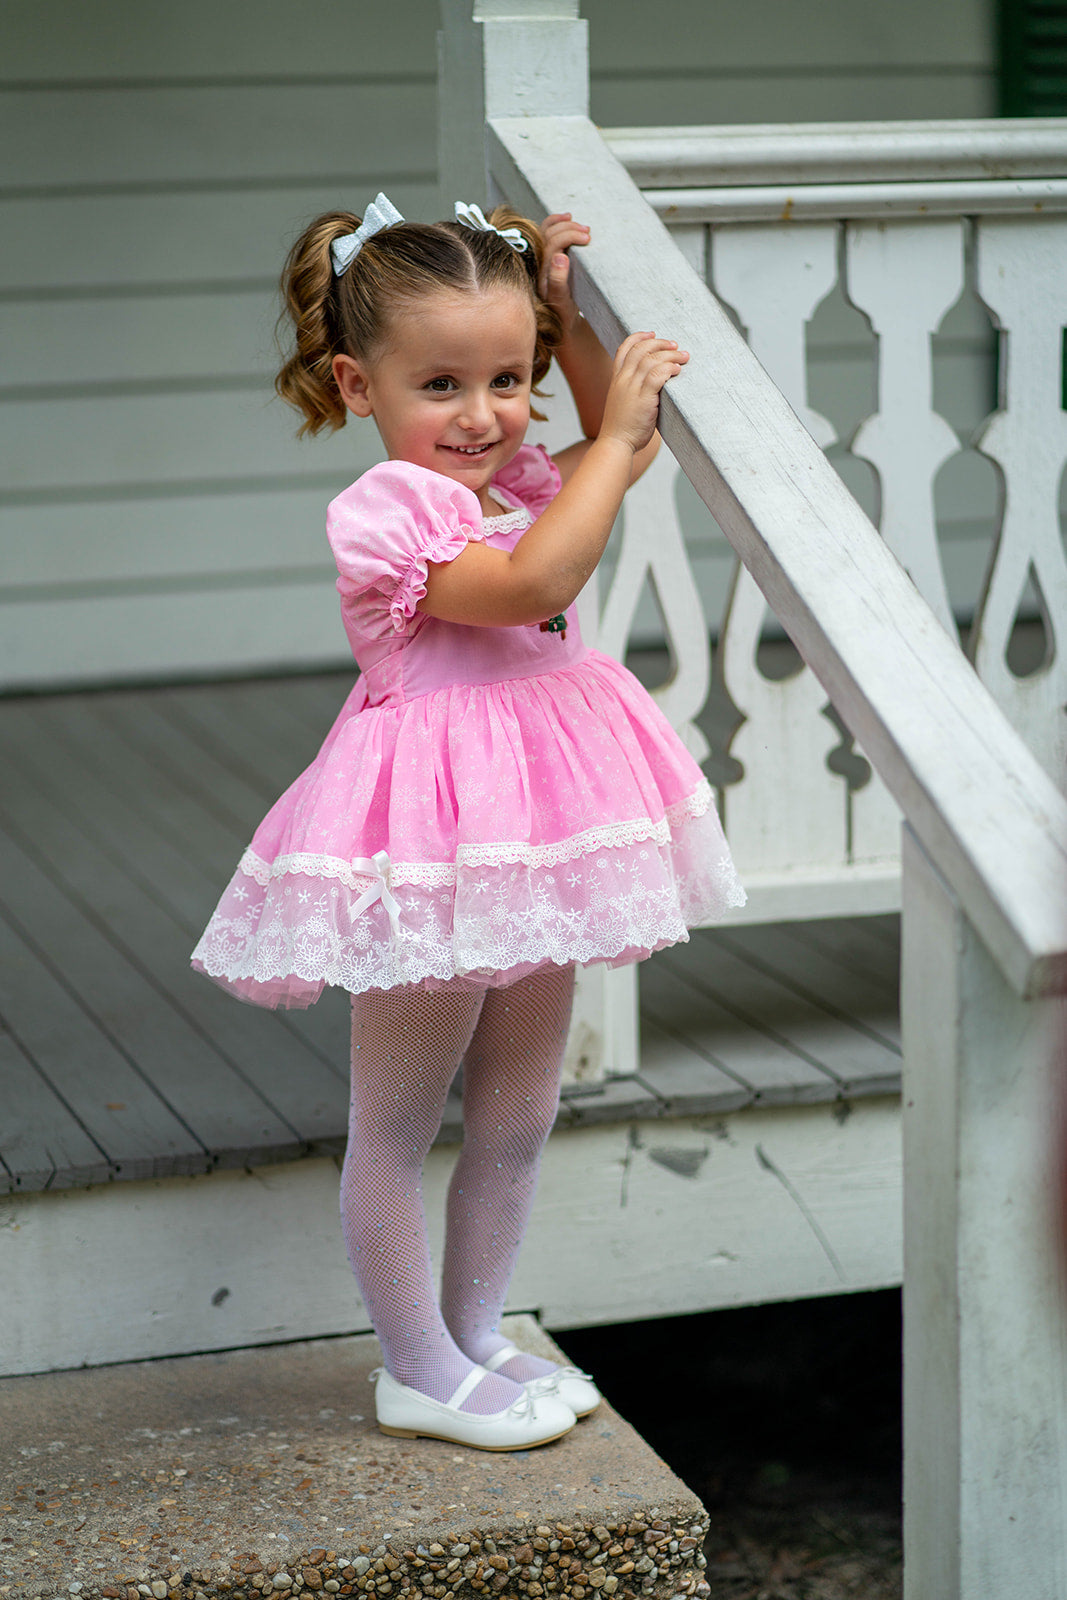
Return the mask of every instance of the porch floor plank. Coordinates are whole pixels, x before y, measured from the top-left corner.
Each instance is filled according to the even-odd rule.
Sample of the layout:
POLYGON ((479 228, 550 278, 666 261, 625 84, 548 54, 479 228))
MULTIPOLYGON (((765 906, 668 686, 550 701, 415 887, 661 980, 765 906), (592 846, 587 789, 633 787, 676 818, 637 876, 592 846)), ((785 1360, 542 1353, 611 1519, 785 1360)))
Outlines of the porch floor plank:
POLYGON ((0 1173, 9 1189, 23 1184, 33 1191, 58 1186, 86 1186, 108 1180, 109 1160, 42 1076, 16 1040, 7 1031, 0 1031, 0 1080, 3 1084, 4 1118, 0 1127, 0 1173))
MULTIPOLYGON (((7 823, 0 837, 0 871, 5 907, 38 948, 47 952, 84 1012, 83 1042, 87 1048, 102 1031, 154 1090, 159 1114, 151 1119, 144 1154, 156 1176, 202 1171, 209 1163, 208 1148, 184 1116, 203 1081, 204 1053, 170 1028, 172 1015, 130 960, 114 946, 98 922, 74 898, 68 898, 31 855, 7 823), (163 1062, 167 1093, 152 1081, 154 1064, 163 1062)), ((256 1108, 238 1093, 230 1100, 223 1089, 208 1123, 216 1146, 241 1143, 256 1108)), ((107 1078, 99 1089, 106 1103, 113 1098, 107 1078)), ((152 1101, 144 1106, 147 1118, 152 1101)))
POLYGON ((833 1079, 842 1091, 853 1091, 869 1079, 878 1084, 900 1078, 900 1054, 870 1031, 857 1027, 854 1012, 842 1013, 808 998, 796 984, 783 982, 766 963, 753 964, 735 953, 730 942, 734 930, 725 927, 719 937, 706 938, 701 930, 687 943, 664 953, 667 963, 700 989, 706 997, 755 1029, 766 1032, 833 1079))
MULTIPOLYGON (((672 959, 674 951, 662 951, 645 963, 639 975, 641 1017, 647 1016, 687 1045, 689 1050, 717 1069, 720 1075, 747 1090, 748 1101, 769 1104, 804 1103, 835 1098, 840 1086, 832 1074, 782 1039, 721 1001, 702 979, 702 951, 708 941, 702 938, 693 953, 694 961, 683 964, 672 959)), ((641 1073, 651 1085, 657 1080, 655 1068, 641 1073)))
MULTIPOLYGON (((331 991, 309 1011, 275 1014, 240 1005, 188 969, 188 953, 265 809, 313 756, 352 685, 350 672, 278 680, 16 698, 0 703, 0 1077, 7 1116, 0 1152, 0 1188, 35 1189, 196 1172, 343 1150, 347 1118, 348 1007, 345 995, 331 991)), ((560 1127, 635 1117, 721 1114, 748 1105, 788 1105, 899 1091, 898 920, 870 918, 765 927, 732 926, 695 932, 689 944, 661 952, 639 969, 643 1056, 636 1076, 568 1089, 560 1112, 560 1127)), ((453 1092, 441 1136, 450 1141, 460 1134, 460 1104, 453 1092)))
MULTIPOLYGON (((303 1146, 334 1133, 338 1094, 347 1102, 346 1082, 337 1069, 254 1009, 236 1007, 229 997, 191 972, 187 963, 193 934, 148 892, 129 856, 109 842, 103 847, 96 819, 101 797, 87 786, 80 794, 77 821, 68 816, 42 788, 31 789, 26 771, 5 803, 27 831, 35 825, 47 837, 51 865, 57 877, 89 908, 117 950, 124 950, 159 996, 159 1012, 174 1035, 178 1030, 198 1057, 197 1085, 187 1076, 183 1086, 187 1095, 184 1115, 199 1132, 211 1126, 218 1094, 214 1076, 227 1069, 246 1094, 259 1102, 251 1148, 260 1143, 303 1146), (202 1038, 208 1050, 198 1050, 193 1037, 202 1038)), ((181 1089, 167 1078, 167 1096, 181 1089)), ((214 1139, 206 1139, 207 1149, 217 1149, 214 1139)))
POLYGON ((795 930, 771 926, 757 927, 724 928, 717 936, 721 945, 805 1000, 873 1037, 899 1057, 900 1049, 899 1007, 897 995, 875 975, 851 969, 804 937, 796 937, 795 930))
MULTIPOLYGON (((9 750, 12 759, 31 764, 38 745, 49 749, 48 768, 53 788, 74 797, 103 789, 111 799, 100 803, 100 814, 116 820, 137 815, 160 846, 177 852, 182 864, 180 871, 162 870, 154 876, 155 887, 186 937, 187 955, 236 866, 252 830, 277 790, 268 786, 240 824, 220 818, 194 771, 185 772, 181 785, 137 747, 136 736, 123 726, 123 702, 138 698, 138 691, 123 692, 7 702, 0 707, 0 750, 9 750), (13 742, 21 732, 21 745, 13 742)), ((274 1019, 280 1034, 298 1038, 329 1064, 348 1059, 348 1013, 341 996, 325 996, 315 1008, 274 1019)), ((210 685, 194 691, 228 706, 231 693, 243 685, 210 685)), ((140 691, 164 702, 170 691, 140 691)), ((325 705, 321 720, 324 729, 335 714, 325 705)), ((281 782, 289 782, 299 768, 294 762, 281 782)), ((238 1015, 247 1018, 254 1008, 240 1008, 238 1015)))
POLYGON ((171 1159, 184 1168, 203 1159, 200 1144, 169 1108, 52 965, 48 953, 36 948, 0 919, 0 1016, 29 1063, 36 1087, 7 1061, 2 1071, 4 1116, 0 1121, 0 1152, 11 1171, 34 1176, 34 1186, 50 1187, 69 1171, 71 1182, 105 1182, 110 1168, 126 1179, 148 1178, 171 1159), (28 1162, 28 1136, 52 1152, 56 1177, 38 1186, 38 1176, 47 1169, 28 1162), (83 1143, 87 1147, 76 1160, 67 1152, 83 1143), (23 1131, 14 1102, 22 1101, 23 1131), (54 1148, 62 1140, 62 1154, 54 1148))

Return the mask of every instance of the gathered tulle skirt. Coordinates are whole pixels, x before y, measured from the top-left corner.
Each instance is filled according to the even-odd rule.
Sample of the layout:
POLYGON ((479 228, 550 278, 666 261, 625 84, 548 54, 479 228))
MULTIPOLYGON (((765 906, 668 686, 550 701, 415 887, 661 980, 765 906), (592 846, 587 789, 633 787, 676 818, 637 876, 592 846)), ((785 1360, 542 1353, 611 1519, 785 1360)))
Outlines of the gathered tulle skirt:
POLYGON ((508 983, 547 963, 628 963, 688 936, 686 930, 744 902, 708 785, 672 729, 632 675, 609 658, 590 652, 573 667, 486 685, 445 687, 405 703, 367 706, 358 684, 315 759, 264 818, 193 955, 194 966, 242 998, 267 1007, 310 1005, 328 984, 354 992, 409 984, 508 983))

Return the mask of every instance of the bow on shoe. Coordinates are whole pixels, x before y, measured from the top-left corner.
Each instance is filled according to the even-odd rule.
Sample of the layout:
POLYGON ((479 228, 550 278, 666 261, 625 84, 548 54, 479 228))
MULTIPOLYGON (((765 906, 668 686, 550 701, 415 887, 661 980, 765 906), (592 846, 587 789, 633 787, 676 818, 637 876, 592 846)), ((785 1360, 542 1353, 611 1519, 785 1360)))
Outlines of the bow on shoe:
POLYGON ((586 1382, 593 1382, 591 1375, 572 1365, 557 1368, 554 1372, 547 1374, 540 1378, 528 1381, 524 1386, 529 1395, 547 1395, 556 1393, 562 1381, 568 1378, 580 1379, 586 1382))

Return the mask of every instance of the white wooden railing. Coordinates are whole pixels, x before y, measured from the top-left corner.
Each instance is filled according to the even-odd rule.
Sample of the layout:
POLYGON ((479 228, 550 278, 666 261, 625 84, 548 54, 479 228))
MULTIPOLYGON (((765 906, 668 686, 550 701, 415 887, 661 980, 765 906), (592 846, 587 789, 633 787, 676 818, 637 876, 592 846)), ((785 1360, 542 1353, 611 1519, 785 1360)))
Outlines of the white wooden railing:
MULTIPOLYGON (((1054 1597, 1067 1593, 1067 1327, 1051 1140, 1062 1123, 1060 1079, 1067 1031, 1067 801, 960 652, 935 583, 931 606, 864 513, 588 119, 584 27, 569 0, 442 0, 443 181, 454 194, 489 185, 532 215, 568 208, 592 225, 593 242, 575 268, 580 305, 608 347, 633 328, 652 325, 677 335, 693 353, 690 365, 666 392, 660 418, 665 441, 795 643, 824 694, 829 696, 904 816, 905 1433, 906 1593, 910 1600, 1003 1600, 1004 1595, 1054 1597)), ((1037 423, 1062 443, 1047 349, 1032 369, 1046 375, 1009 421, 1012 406, 987 429, 983 445, 1008 471, 1007 571, 1040 549, 1042 590, 1059 585, 1046 497, 1036 533, 1010 511, 1032 480, 1018 458, 1019 438, 1037 423)), ((938 446, 929 399, 910 433, 895 360, 886 357, 880 422, 865 446, 881 470, 893 458, 885 437, 901 430, 917 440, 919 476, 928 484, 938 446)), ((1020 252, 1001 227, 998 258, 992 231, 979 250, 980 291, 1021 344, 1030 342, 1023 295, 1011 285, 1020 252)), ((887 228, 856 248, 849 284, 873 310, 885 301, 887 228)), ((926 330, 945 291, 915 272, 913 328, 926 330)), ((788 715, 778 715, 763 737, 779 749, 778 784, 790 787, 788 715)), ((1004 602, 989 586, 978 632, 1002 647, 1004 602)), ((757 599, 749 598, 737 656, 750 658, 757 599)), ((894 541, 916 514, 893 511, 894 541)), ((911 332, 911 361, 921 360, 923 332, 911 332)), ((938 567, 931 559, 915 579, 931 585, 938 567)), ((933 158, 911 183, 936 181, 933 158)))
MULTIPOLYGON (((751 348, 817 443, 848 466, 864 460, 875 471, 880 532, 951 637, 959 638, 961 587, 968 653, 979 675, 1044 766, 1058 781, 1067 768, 1067 574, 1058 505, 1067 450, 1067 421, 1062 404, 1062 347, 1067 305, 1067 121, 622 130, 604 134, 697 273, 742 324, 751 348), (813 376, 828 386, 807 338, 816 314, 835 294, 865 318, 877 341, 875 400, 836 425, 810 403, 813 376), (986 310, 987 348, 943 357, 977 417, 981 399, 995 326, 1001 342, 997 409, 963 439, 935 408, 935 336, 950 312, 969 300, 972 325, 986 310), (987 506, 990 529, 999 522, 992 561, 979 540, 966 547, 943 536, 955 510, 944 494, 946 464, 976 467, 974 452, 996 467, 984 479, 987 492, 1003 484, 1003 509, 987 506), (1043 656, 1022 673, 1008 664, 1012 628, 1028 608, 1042 634, 1043 656), (950 587, 947 565, 975 567, 950 587)), ((628 502, 619 565, 603 611, 602 644, 617 655, 626 648, 642 583, 651 576, 678 676, 666 693, 669 712, 706 754, 694 722, 707 692, 708 634, 718 637, 716 670, 741 720, 728 748, 737 776, 722 787, 722 811, 732 847, 750 889, 749 919, 885 910, 900 905, 900 813, 877 776, 857 787, 827 764, 840 736, 826 716, 827 696, 810 670, 771 680, 757 661, 768 608, 754 580, 740 567, 724 603, 700 578, 697 542, 684 536, 677 508, 678 464, 665 455, 628 502), (704 615, 693 604, 694 584, 703 591, 704 615)))

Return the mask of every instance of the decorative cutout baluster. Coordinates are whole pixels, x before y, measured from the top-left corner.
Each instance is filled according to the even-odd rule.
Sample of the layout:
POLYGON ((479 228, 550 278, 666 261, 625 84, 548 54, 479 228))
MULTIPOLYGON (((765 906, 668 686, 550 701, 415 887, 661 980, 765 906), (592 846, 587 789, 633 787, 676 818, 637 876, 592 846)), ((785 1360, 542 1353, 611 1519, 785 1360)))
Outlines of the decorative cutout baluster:
POLYGON ((619 557, 601 615, 597 639, 599 648, 622 661, 646 576, 655 589, 673 667, 672 677, 654 691, 654 698, 698 762, 708 754, 709 744, 693 720, 706 701, 710 680, 710 656, 707 624, 678 518, 674 491, 679 469, 670 453, 663 448, 643 477, 627 492, 619 557))
MULTIPOLYGON (((825 762, 838 737, 823 713, 827 694, 807 668, 784 680, 771 681, 758 669, 757 650, 768 607, 748 571, 739 566, 726 612, 719 654, 726 689, 746 720, 735 736, 730 752, 744 764, 744 779, 724 792, 724 822, 741 871, 780 877, 783 871, 839 870, 846 860, 846 788, 825 762)), ((837 225, 817 224, 783 228, 771 225, 723 226, 714 231, 712 255, 714 288, 741 318, 755 353, 821 447, 834 442, 833 426, 806 404, 805 328, 815 309, 837 281, 837 225)))
POLYGON ((1015 220, 981 219, 976 225, 978 292, 1002 332, 1001 410, 989 420, 976 443, 981 452, 999 464, 1005 479, 1004 513, 995 551, 975 622, 972 653, 979 675, 1056 782, 1063 782, 1067 752, 1067 569, 1058 521, 1057 502, 1067 449, 1067 417, 1061 405, 1063 328, 1067 321, 1067 223, 1062 218, 1025 218, 1015 220), (1006 661, 1008 643, 1031 568, 1036 578, 1049 648, 1043 665, 1026 677, 1015 677, 1006 661))
MULTIPOLYGON (((937 537, 933 490, 940 467, 960 449, 954 429, 933 410, 932 336, 963 288, 963 245, 960 219, 946 221, 853 223, 845 227, 846 299, 869 320, 878 338, 878 411, 858 427, 851 451, 871 463, 881 480, 881 534, 948 631, 956 637, 937 537)), ((873 771, 867 785, 851 793, 851 856, 857 862, 896 858, 900 847, 900 812, 873 771)))
POLYGON ((870 322, 879 340, 878 412, 859 426, 852 444, 852 453, 869 461, 878 473, 881 486, 880 532, 950 635, 957 637, 938 544, 934 505, 934 483, 941 466, 961 448, 953 428, 933 410, 932 336, 964 288, 962 222, 955 217, 947 221, 852 223, 846 227, 846 297, 870 322))

